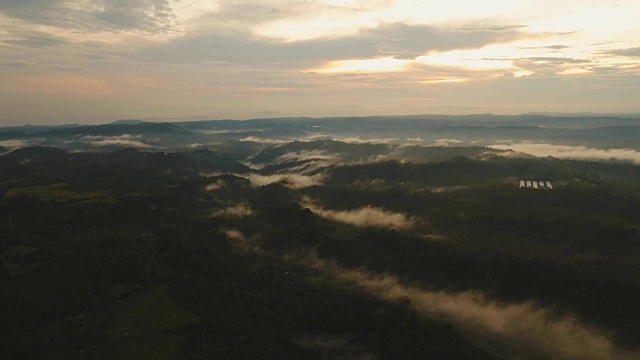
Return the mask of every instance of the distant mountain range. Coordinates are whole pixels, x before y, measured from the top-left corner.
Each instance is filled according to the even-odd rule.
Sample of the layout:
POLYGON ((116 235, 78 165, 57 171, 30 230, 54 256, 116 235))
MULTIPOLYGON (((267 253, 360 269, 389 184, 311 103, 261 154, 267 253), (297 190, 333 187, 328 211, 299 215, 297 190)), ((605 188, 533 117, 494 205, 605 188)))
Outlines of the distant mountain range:
POLYGON ((333 140, 348 142, 389 143, 428 146, 488 146, 501 143, 526 142, 578 145, 605 149, 610 148, 623 148, 640 149, 640 118, 623 117, 595 114, 572 116, 565 114, 558 116, 533 114, 503 115, 480 114, 457 116, 445 115, 382 116, 315 118, 268 118, 244 120, 210 120, 175 122, 152 122, 135 119, 126 119, 107 124, 95 125, 70 124, 59 126, 24 126, 0 127, 0 147, 13 149, 26 146, 53 146, 71 150, 84 150, 133 147, 137 148, 171 150, 187 148, 209 148, 223 143, 232 146, 230 142, 254 143, 257 147, 292 141, 333 140))

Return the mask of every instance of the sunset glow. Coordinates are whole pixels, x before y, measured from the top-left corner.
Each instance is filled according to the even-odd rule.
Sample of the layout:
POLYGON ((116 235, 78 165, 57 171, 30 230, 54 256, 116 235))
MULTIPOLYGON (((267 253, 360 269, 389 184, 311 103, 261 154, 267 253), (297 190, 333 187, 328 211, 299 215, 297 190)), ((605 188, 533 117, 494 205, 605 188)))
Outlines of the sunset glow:
POLYGON ((346 60, 331 62, 326 67, 313 70, 321 73, 331 73, 354 72, 386 72, 401 71, 412 61, 403 60, 399 60, 389 57, 385 58, 370 59, 356 60, 346 60))
POLYGON ((178 0, 159 1, 137 0, 121 3, 51 0, 40 6, 31 6, 32 1, 0 3, 0 79, 4 85, 0 93, 0 123, 99 122, 121 117, 181 119, 194 118, 252 118, 266 113, 281 116, 330 116, 373 113, 404 114, 429 111, 456 112, 465 107, 496 113, 541 111, 640 112, 639 103, 624 95, 640 83, 640 2, 633 0, 608 1, 604 0, 568 1, 535 0, 517 1, 492 0, 486 1, 453 0, 436 4, 416 0, 336 1, 250 0, 246 1, 178 0), (411 108, 403 101, 387 101, 391 98, 429 98, 430 107, 411 108), (426 85, 451 84, 432 94, 426 85), (327 98, 338 99, 332 107, 323 103, 327 98))

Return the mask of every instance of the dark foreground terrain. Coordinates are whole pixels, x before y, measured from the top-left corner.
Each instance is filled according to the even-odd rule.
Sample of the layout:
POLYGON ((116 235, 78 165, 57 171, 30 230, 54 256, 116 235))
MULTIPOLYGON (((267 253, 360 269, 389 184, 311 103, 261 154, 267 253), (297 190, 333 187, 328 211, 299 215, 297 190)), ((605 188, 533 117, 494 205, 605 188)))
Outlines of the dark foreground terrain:
MULTIPOLYGON (((613 160, 599 162, 515 156, 510 152, 477 146, 396 146, 374 142, 352 142, 331 140, 281 141, 232 140, 168 149, 129 146, 144 139, 117 134, 119 141, 97 149, 65 149, 39 146, 8 149, 0 158, 0 359, 618 359, 637 359, 640 347, 640 167, 633 162, 613 160), (553 183, 553 189, 519 189, 520 180, 544 180, 553 183)), ((87 134, 95 141, 104 141, 107 135, 87 134)), ((64 135, 78 140, 76 133, 64 135)))

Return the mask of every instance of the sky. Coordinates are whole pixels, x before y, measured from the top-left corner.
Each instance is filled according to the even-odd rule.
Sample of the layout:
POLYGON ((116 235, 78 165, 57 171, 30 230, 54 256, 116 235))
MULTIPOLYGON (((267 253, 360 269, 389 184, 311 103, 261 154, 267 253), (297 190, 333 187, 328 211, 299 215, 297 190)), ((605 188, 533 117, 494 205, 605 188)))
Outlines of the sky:
POLYGON ((569 112, 623 113, 640 111, 640 0, 485 0, 321 0, 0 0, 0 125, 84 123, 103 123, 121 119, 174 120, 211 119, 240 119, 289 116, 359 116, 374 115, 569 112))

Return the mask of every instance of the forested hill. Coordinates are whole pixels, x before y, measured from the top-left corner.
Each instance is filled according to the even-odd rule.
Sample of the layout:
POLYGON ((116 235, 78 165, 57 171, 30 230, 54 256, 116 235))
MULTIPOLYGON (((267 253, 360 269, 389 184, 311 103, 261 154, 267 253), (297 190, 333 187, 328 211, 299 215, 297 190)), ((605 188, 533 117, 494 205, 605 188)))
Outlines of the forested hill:
POLYGON ((640 334, 640 283, 636 275, 640 270, 640 167, 628 163, 513 157, 511 152, 480 147, 402 147, 322 141, 259 144, 234 141, 176 151, 125 148, 101 151, 70 151, 49 147, 25 147, 0 155, 0 299, 1 358, 10 359, 205 359, 356 359, 460 359, 539 358, 636 359, 640 334), (552 181, 554 190, 520 189, 521 179, 552 181))

